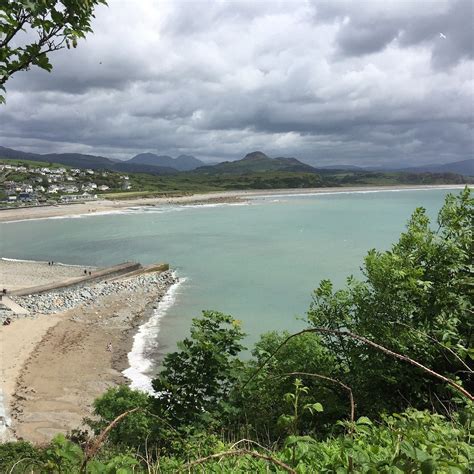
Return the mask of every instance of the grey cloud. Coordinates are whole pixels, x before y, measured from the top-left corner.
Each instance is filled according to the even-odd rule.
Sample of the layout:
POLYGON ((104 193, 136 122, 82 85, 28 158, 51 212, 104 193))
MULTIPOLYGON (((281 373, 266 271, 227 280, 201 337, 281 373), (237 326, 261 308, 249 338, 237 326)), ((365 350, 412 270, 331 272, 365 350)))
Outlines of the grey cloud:
POLYGON ((136 2, 109 1, 110 7, 98 12, 93 34, 75 50, 61 52, 52 57, 54 68, 51 74, 34 69, 18 75, 7 84, 7 105, 0 109, 0 145, 46 153, 74 151, 124 159, 144 150, 173 155, 184 153, 213 161, 238 158, 250 150, 261 149, 272 155, 295 156, 317 164, 347 163, 362 164, 451 161, 473 156, 473 123, 472 28, 469 20, 470 2, 328 2, 162 2, 143 0, 136 2), (439 38, 439 31, 447 35, 446 41, 439 38))
POLYGON ((452 66, 464 58, 473 58, 474 50, 472 27, 474 20, 474 3, 470 0, 455 0, 448 2, 437 0, 418 2, 365 2, 365 9, 360 3, 332 2, 315 2, 315 17, 327 22, 332 20, 339 22, 340 28, 336 38, 338 52, 344 56, 357 56, 380 52, 396 40, 401 47, 425 44, 432 49, 433 65, 438 68, 452 66), (440 33, 444 34, 447 38, 441 38, 440 33))
POLYGON ((374 23, 349 25, 342 28, 337 38, 338 46, 344 54, 350 56, 355 56, 378 52, 384 48, 397 37, 399 29, 394 25, 385 23, 383 24, 372 24, 374 23))

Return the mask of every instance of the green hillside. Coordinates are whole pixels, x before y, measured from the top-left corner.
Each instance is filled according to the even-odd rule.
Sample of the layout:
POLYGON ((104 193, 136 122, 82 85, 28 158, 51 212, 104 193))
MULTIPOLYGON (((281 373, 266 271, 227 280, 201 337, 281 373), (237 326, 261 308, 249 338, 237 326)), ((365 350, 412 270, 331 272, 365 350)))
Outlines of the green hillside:
POLYGON ((211 174, 239 174, 272 171, 299 172, 317 172, 314 168, 299 161, 293 158, 271 158, 259 150, 246 155, 243 159, 230 162, 225 162, 210 166, 201 167, 196 170, 196 173, 211 174))
POLYGON ((284 189, 318 188, 352 186, 379 186, 447 184, 468 184, 474 182, 474 178, 448 173, 377 172, 353 170, 317 170, 296 160, 289 158, 270 158, 258 151, 247 155, 244 159, 201 168, 191 171, 166 174, 127 172, 107 169, 83 170, 73 170, 67 165, 23 159, 0 158, 0 165, 10 165, 0 172, 0 198, 6 200, 9 183, 14 182, 33 186, 35 197, 39 202, 59 202, 67 187, 59 188, 56 194, 48 193, 49 186, 62 184, 76 185, 78 191, 85 187, 86 191, 98 193, 104 198, 119 199, 189 193, 235 190, 261 190, 284 189), (48 184, 45 176, 38 174, 37 168, 48 168, 52 170, 65 167, 66 171, 60 180, 48 184), (87 187, 90 182, 91 189, 87 187))

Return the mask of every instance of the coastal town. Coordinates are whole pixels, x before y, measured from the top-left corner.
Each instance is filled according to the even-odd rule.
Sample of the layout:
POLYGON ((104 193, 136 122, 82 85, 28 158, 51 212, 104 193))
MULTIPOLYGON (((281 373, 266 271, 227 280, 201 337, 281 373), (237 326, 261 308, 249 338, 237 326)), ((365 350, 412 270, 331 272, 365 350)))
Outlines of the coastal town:
POLYGON ((47 165, 31 165, 27 163, 0 162, 0 207, 17 207, 37 205, 66 203, 92 201, 97 199, 100 194, 117 191, 128 191, 132 189, 129 176, 105 170, 99 170, 72 168, 53 164, 47 165))

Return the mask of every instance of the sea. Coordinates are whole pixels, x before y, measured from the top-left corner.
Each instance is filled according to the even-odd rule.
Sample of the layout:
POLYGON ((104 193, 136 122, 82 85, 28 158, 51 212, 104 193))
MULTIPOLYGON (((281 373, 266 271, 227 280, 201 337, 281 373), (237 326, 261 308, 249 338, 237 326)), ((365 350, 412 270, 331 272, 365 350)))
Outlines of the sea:
POLYGON ((176 349, 176 342, 188 336, 192 318, 200 317, 202 310, 215 310, 229 314, 240 321, 246 335, 245 344, 250 348, 264 332, 275 330, 294 331, 304 327, 304 318, 312 300, 312 293, 322 279, 331 279, 337 289, 343 287, 350 274, 363 279, 361 268, 368 249, 388 250, 403 231, 410 216, 417 207, 424 207, 435 225, 437 214, 449 192, 457 194, 459 190, 447 189, 335 192, 327 194, 259 196, 242 203, 141 207, 103 214, 32 220, 0 224, 0 257, 61 262, 67 264, 106 266, 125 261, 135 261, 146 264, 166 261, 181 279, 158 306, 151 319, 142 326, 135 337, 133 350, 129 355, 130 368, 125 373, 136 388, 149 389, 150 378, 159 368, 159 364, 165 354, 176 349))

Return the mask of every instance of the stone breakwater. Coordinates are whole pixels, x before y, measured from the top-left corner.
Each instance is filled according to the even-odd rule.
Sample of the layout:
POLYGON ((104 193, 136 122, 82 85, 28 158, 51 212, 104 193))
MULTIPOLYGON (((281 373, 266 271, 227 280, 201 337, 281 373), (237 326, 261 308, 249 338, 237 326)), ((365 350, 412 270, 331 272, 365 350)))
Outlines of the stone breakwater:
POLYGON ((171 285, 175 284, 178 280, 171 271, 166 271, 161 273, 146 273, 141 275, 120 280, 99 282, 92 285, 82 286, 39 294, 26 296, 14 296, 10 298, 21 306, 26 309, 32 314, 50 314, 60 312, 74 308, 81 305, 93 305, 97 299, 125 291, 134 291, 152 289, 158 289, 158 299, 160 299, 167 291, 171 285))

